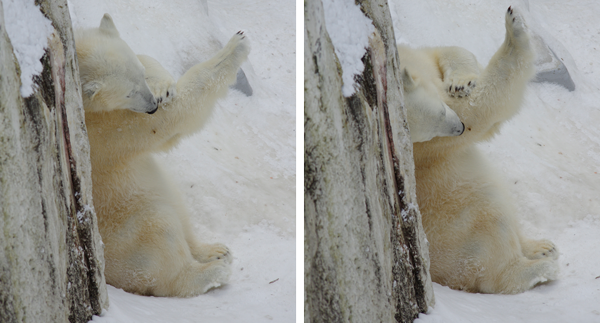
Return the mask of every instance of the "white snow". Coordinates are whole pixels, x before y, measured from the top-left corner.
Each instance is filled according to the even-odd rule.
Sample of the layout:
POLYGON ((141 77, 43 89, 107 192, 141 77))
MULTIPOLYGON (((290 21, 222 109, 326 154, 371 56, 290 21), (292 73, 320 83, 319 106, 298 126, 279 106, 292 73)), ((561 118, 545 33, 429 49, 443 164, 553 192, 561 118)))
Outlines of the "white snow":
POLYGON ((533 238, 548 238, 557 245, 561 254, 559 261, 561 272, 557 281, 544 284, 518 295, 496 295, 470 294, 434 284, 436 305, 430 314, 420 316, 415 322, 462 322, 600 322, 600 127, 600 20, 600 1, 571 0, 567 5, 560 0, 498 1, 456 0, 452 1, 434 0, 391 0, 390 4, 397 42, 416 46, 431 46, 454 45, 464 47, 473 52, 484 67, 505 38, 504 13, 510 4, 529 11, 525 18, 529 27, 541 35, 567 67, 576 85, 576 91, 570 92, 561 86, 545 83, 530 83, 521 113, 503 126, 501 134, 491 141, 479 145, 495 168, 509 183, 518 211, 524 233, 533 238))
POLYGON ((217 1, 179 0, 150 2, 142 0, 70 0, 69 5, 74 27, 97 27, 104 13, 111 15, 121 36, 136 53, 148 55, 158 60, 177 79, 191 66, 207 59, 223 45, 239 30, 244 30, 253 48, 247 62, 242 67, 255 93, 250 97, 231 89, 227 98, 218 102, 210 119, 199 133, 184 140, 177 149, 158 157, 178 184, 192 215, 192 222, 198 235, 203 241, 224 243, 233 251, 232 277, 229 283, 197 297, 186 299, 146 297, 129 294, 112 286, 108 287, 110 307, 101 317, 94 317, 94 322, 294 322, 296 317, 296 191, 296 131, 295 127, 296 85, 296 10, 294 1, 243 0, 217 1))
POLYGON ((355 85, 354 76, 363 72, 364 66, 361 59, 364 55, 369 44, 369 37, 374 30, 374 27, 371 20, 364 15, 354 0, 323 0, 324 15, 328 34, 335 49, 335 52, 342 67, 343 73, 342 77, 343 83, 342 91, 344 96, 349 97, 355 92, 354 83, 355 85))
POLYGON ((51 21, 42 14, 39 7, 35 5, 34 0, 1 0, 4 13, 4 22, 6 30, 12 44, 14 53, 19 63, 21 71, 21 85, 20 92, 23 97, 27 97, 33 94, 33 76, 38 75, 42 72, 43 67, 40 61, 45 52, 47 45, 47 41, 54 31, 51 21))

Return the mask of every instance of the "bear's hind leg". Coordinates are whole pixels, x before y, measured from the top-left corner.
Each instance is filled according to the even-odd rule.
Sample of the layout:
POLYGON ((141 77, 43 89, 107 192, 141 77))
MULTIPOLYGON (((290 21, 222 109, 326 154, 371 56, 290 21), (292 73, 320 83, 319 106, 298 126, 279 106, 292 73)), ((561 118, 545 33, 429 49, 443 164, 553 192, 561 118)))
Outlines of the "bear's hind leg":
POLYGON ((559 270, 557 262, 553 258, 528 259, 525 257, 519 257, 516 261, 507 265, 497 279, 495 279, 496 285, 489 290, 484 290, 484 292, 511 294, 520 293, 530 289, 536 285, 547 281, 557 279, 559 270))
POLYGON ((233 259, 232 254, 229 248, 223 244, 219 243, 209 244, 200 243, 192 230, 187 214, 180 217, 184 231, 186 241, 192 256, 195 260, 201 263, 206 263, 217 260, 223 259, 226 263, 231 264, 233 259))
POLYGON ((223 259, 217 260, 207 263, 202 263, 189 259, 181 268, 172 281, 163 284, 155 289, 153 295, 158 296, 165 296, 188 297, 196 296, 205 293, 212 288, 218 287, 227 282, 231 274, 230 265, 223 259))

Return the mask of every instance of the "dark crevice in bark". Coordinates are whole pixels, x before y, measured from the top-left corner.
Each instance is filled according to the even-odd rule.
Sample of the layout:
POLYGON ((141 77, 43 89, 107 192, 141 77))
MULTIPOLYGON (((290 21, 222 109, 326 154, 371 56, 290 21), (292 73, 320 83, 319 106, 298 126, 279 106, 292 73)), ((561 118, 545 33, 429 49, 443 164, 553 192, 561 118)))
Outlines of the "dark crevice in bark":
POLYGON ((363 73, 355 75, 355 81, 359 84, 364 91, 363 92, 366 100, 372 111, 377 105, 377 94, 376 85, 375 81, 373 68, 370 54, 367 50, 367 52, 362 58, 364 69, 363 73))
POLYGON ((50 49, 46 47, 44 55, 40 61, 43 67, 42 73, 33 77, 34 82, 37 86, 38 93, 40 94, 46 104, 46 106, 51 112, 54 108, 55 102, 56 102, 55 95, 54 79, 52 73, 52 69, 50 55, 51 57, 50 49))

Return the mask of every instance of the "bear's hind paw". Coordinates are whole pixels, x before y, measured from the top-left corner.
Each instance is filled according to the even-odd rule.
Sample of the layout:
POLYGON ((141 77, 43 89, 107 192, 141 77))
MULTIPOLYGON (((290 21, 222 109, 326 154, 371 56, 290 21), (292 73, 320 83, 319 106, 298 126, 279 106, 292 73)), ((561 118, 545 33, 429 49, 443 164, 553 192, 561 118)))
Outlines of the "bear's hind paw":
POLYGON ((223 260, 227 263, 232 263, 232 254, 228 247, 224 245, 219 243, 213 244, 203 244, 197 247, 192 250, 192 254, 194 258, 198 261, 202 263, 206 263, 219 260, 223 260))
POLYGON ((532 240, 524 243, 522 248, 524 254, 528 259, 532 259, 551 258, 555 260, 559 258, 559 253, 555 245, 551 241, 545 240, 532 240))
POLYGON ((229 264, 223 260, 218 260, 213 262, 206 264, 207 267, 200 274, 202 278, 206 280, 205 284, 201 292, 202 294, 206 293, 210 289, 218 287, 229 281, 231 274, 231 268, 229 264))

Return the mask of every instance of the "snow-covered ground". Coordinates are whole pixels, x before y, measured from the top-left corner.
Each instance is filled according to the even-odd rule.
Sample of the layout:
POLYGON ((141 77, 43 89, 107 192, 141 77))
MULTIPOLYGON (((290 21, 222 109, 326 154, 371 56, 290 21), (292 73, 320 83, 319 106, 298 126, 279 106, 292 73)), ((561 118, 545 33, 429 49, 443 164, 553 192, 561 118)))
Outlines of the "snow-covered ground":
POLYGON ((510 4, 530 11, 526 18, 529 27, 541 35, 567 67, 576 85, 576 91, 570 92, 561 86, 545 83, 530 83, 521 113, 504 126, 500 135, 491 141, 480 145, 490 161, 510 184, 524 232, 534 238, 548 238, 557 245, 561 254, 559 261, 561 270, 558 280, 518 295, 495 295, 473 294, 457 291, 435 284, 436 307, 427 315, 421 315, 415 322, 423 323, 432 322, 600 322, 600 48, 600 1, 579 0, 566 1, 554 0, 500 0, 490 1, 468 0, 390 0, 397 42, 416 46, 456 45, 469 49, 485 66, 504 39, 504 14, 510 4))
POLYGON ((254 91, 250 97, 231 89, 227 98, 218 103, 211 118, 200 133, 184 140, 176 150, 158 157, 180 187, 192 214, 192 221, 198 235, 206 242, 220 242, 229 246, 234 256, 232 277, 229 284, 194 298, 187 299, 139 297, 108 285, 110 308, 100 317, 94 317, 94 322, 294 322, 296 317, 296 120, 296 2, 291 0, 279 1, 258 0, 254 1, 233 0, 227 1, 185 0, 146 1, 142 0, 68 0, 74 28, 97 27, 104 12, 111 15, 122 37, 136 53, 154 57, 178 79, 190 66, 211 57, 237 30, 244 30, 253 47, 248 60, 242 67, 254 91))

